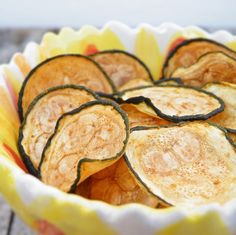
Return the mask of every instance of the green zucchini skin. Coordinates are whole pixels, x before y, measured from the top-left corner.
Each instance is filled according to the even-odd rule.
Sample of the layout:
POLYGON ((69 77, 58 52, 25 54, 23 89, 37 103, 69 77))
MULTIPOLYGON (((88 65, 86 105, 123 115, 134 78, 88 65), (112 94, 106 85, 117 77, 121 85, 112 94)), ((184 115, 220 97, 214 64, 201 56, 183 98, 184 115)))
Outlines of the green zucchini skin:
POLYGON ((172 82, 175 82, 177 86, 178 83, 179 85, 183 85, 183 82, 181 78, 163 78, 154 82, 154 85, 162 85, 162 83, 174 81, 172 82))
POLYGON ((21 158, 23 162, 30 174, 32 174, 32 175, 37 177, 38 172, 36 168, 34 166, 31 160, 30 161, 30 157, 25 153, 24 149, 21 144, 22 141, 24 137, 23 134, 23 129, 21 126, 19 130, 18 145, 18 150, 20 154, 21 158))
POLYGON ((207 42, 213 44, 214 44, 228 50, 229 51, 235 53, 236 56, 236 52, 235 51, 231 49, 226 46, 225 45, 213 40, 205 38, 194 38, 192 39, 187 39, 183 41, 183 42, 179 44, 168 54, 166 59, 163 65, 162 70, 162 75, 161 79, 164 79, 165 77, 165 70, 168 66, 171 59, 179 49, 192 43, 197 42, 207 42))
POLYGON ((70 88, 78 90, 83 90, 89 93, 94 96, 95 99, 100 100, 100 97, 94 92, 88 88, 83 86, 75 85, 74 85, 70 84, 72 85, 55 86, 57 87, 50 88, 39 95, 33 100, 28 109, 25 115, 25 117, 21 125, 19 130, 18 143, 18 150, 22 159, 30 174, 37 176, 38 174, 38 169, 35 168, 30 158, 31 157, 27 155, 21 143, 22 143, 23 139, 24 139, 23 130, 25 126, 27 119, 28 116, 31 111, 34 107, 37 102, 46 95, 54 91, 61 90, 65 89, 70 88))
POLYGON ((236 129, 228 128, 226 128, 228 132, 233 133, 235 133, 236 135, 236 129))
POLYGON ((198 88, 188 86, 184 85, 163 85, 158 87, 172 87, 190 89, 198 91, 208 95, 214 98, 219 102, 220 106, 220 107, 205 115, 199 115, 201 114, 193 115, 186 115, 181 117, 174 115, 167 115, 163 113, 156 107, 155 106, 150 99, 143 96, 134 97, 129 99, 125 100, 122 99, 122 95, 126 93, 124 92, 131 91, 145 88, 154 87, 152 86, 147 86, 136 88, 130 89, 123 92, 119 93, 119 97, 117 98, 117 102, 122 103, 138 104, 143 103, 152 108, 157 115, 166 120, 177 123, 185 121, 204 120, 206 120, 214 115, 223 111, 225 106, 223 100, 215 95, 211 93, 198 88))
POLYGON ((69 56, 80 57, 84 58, 96 65, 103 74, 106 79, 110 85, 114 93, 115 92, 117 91, 115 86, 113 82, 110 78, 98 63, 91 59, 90 57, 79 54, 60 54, 62 55, 58 55, 45 60, 32 69, 23 82, 22 86, 19 93, 18 104, 18 110, 20 121, 22 122, 24 117, 23 112, 22 102, 23 102, 24 91, 27 83, 33 74, 41 67, 51 61, 58 58, 65 57, 69 56))
POLYGON ((99 92, 96 92, 97 96, 99 96, 99 98, 104 99, 109 99, 115 102, 117 102, 117 100, 115 96, 115 92, 114 94, 107 94, 99 92))
MULTIPOLYGON (((124 158, 128 166, 132 173, 145 188, 150 194, 156 197, 165 204, 169 206, 173 206, 173 205, 166 201, 164 199, 159 197, 153 193, 151 191, 141 179, 139 176, 132 167, 130 163, 126 154, 125 152, 124 157, 124 158)), ((157 126, 153 126, 149 127, 145 126, 138 126, 131 128, 130 132, 146 130, 154 129, 158 129, 171 127, 176 126, 183 126, 189 123, 187 122, 181 122, 179 123, 175 123, 167 125, 157 126)), ((236 151, 236 145, 227 133, 227 130, 221 126, 218 125, 214 123, 207 121, 206 121, 208 124, 217 128, 223 132, 226 138, 229 142, 235 149, 235 153, 236 151)))
POLYGON ((153 82, 154 82, 154 79, 149 69, 143 61, 139 58, 133 54, 130 53, 126 51, 115 49, 111 49, 113 50, 105 50, 98 52, 95 53, 90 55, 91 58, 95 57, 96 55, 105 54, 123 54, 127 56, 132 58, 137 61, 140 65, 141 66, 145 69, 148 75, 150 81, 153 82))
POLYGON ((112 101, 104 100, 99 100, 95 101, 91 101, 82 105, 78 108, 64 114, 58 119, 54 132, 48 140, 46 145, 43 151, 41 160, 39 166, 39 170, 37 176, 40 180, 41 178, 41 167, 43 163, 45 157, 45 153, 48 147, 50 146, 53 139, 56 135, 59 128, 60 124, 61 121, 64 117, 76 114, 85 109, 94 105, 101 104, 105 106, 112 106, 117 112, 121 114, 122 118, 124 121, 126 128, 126 138, 124 142, 123 141, 124 145, 121 151, 114 156, 108 159, 100 160, 84 158, 85 159, 80 160, 77 169, 77 178, 71 187, 69 191, 69 193, 73 193, 76 189, 78 183, 80 179, 80 169, 81 165, 85 162, 94 162, 99 161, 103 162, 113 160, 119 157, 125 150, 126 146, 128 142, 130 132, 128 116, 127 115, 119 106, 118 104, 112 101))

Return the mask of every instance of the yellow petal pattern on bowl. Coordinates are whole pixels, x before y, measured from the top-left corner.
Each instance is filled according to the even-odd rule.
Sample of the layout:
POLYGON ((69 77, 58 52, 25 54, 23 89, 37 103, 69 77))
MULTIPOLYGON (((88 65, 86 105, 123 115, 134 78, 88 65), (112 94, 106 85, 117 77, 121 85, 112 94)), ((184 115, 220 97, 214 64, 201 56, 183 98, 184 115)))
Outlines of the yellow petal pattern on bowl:
POLYGON ((159 48, 154 35, 151 30, 148 30, 144 28, 140 28, 139 32, 137 34, 135 45, 135 53, 149 68, 155 80, 159 79, 164 57, 160 52, 159 48))
POLYGON ((85 54, 88 46, 95 45, 98 50, 114 49, 114 48, 118 49, 125 50, 125 48, 116 35, 108 28, 102 31, 90 26, 86 26, 88 27, 83 27, 80 31, 76 32, 71 29, 65 28, 60 31, 58 35, 51 33, 47 33, 44 37, 41 43, 41 49, 46 58, 52 57, 64 53, 78 53, 85 54))
POLYGON ((179 222, 169 226, 156 234, 157 235, 171 235, 169 234, 181 235, 185 234, 198 235, 202 234, 207 235, 211 235, 215 234, 217 235, 224 234, 222 235, 230 234, 224 223, 223 224, 219 216, 219 215, 213 212, 209 212, 202 216, 200 215, 190 216, 180 221, 179 222))

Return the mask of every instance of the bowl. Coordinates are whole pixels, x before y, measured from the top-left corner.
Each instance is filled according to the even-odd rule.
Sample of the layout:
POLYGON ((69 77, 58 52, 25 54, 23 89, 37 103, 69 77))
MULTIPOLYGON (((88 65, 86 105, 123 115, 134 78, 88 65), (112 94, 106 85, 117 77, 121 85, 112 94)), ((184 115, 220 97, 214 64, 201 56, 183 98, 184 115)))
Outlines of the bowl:
POLYGON ((200 37, 213 39, 226 45, 232 49, 236 50, 236 37, 225 31, 220 31, 210 34, 200 28, 191 26, 183 28, 174 24, 165 23, 158 27, 142 24, 136 28, 131 28, 119 22, 109 22, 101 30, 91 26, 85 26, 77 31, 70 28, 63 28, 58 34, 50 33, 45 34, 40 44, 32 42, 27 45, 24 52, 15 54, 9 64, 0 65, 0 192, 13 209, 23 221, 39 234, 76 235, 154 235, 207 234, 217 235, 236 234, 236 199, 223 205, 211 204, 190 209, 182 208, 153 209, 139 204, 131 204, 120 206, 113 206, 103 202, 88 200, 79 196, 65 193, 55 188, 45 185, 36 178, 28 174, 22 162, 17 149, 18 128, 20 124, 17 111, 18 92, 25 77, 32 68, 45 59, 63 53, 75 53, 90 54, 100 50, 111 49, 119 49, 126 50, 136 55, 146 63, 155 79, 159 78, 163 62, 168 52, 176 45, 185 39, 200 37))

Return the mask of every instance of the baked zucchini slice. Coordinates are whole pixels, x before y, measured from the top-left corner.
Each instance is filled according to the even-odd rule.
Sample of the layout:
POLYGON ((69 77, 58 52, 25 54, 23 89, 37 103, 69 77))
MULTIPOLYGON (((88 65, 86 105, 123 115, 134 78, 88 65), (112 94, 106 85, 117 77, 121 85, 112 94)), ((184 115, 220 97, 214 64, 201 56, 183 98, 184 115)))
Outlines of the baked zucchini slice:
POLYGON ((122 91, 130 89, 144 86, 148 86, 153 85, 153 82, 147 80, 141 79, 136 78, 136 79, 131 80, 126 83, 119 88, 119 89, 117 90, 122 91))
POLYGON ((137 57, 134 55, 124 51, 120 50, 106 50, 91 55, 91 59, 92 57, 96 62, 100 64, 102 68, 103 68, 110 77, 116 86, 118 88, 119 88, 123 85, 131 80, 139 78, 152 82, 153 80, 152 76, 149 70, 145 64, 137 57))
POLYGON ((205 120, 220 112, 224 110, 224 104, 222 100, 213 94, 200 89, 183 86, 165 85, 167 86, 150 86, 133 89, 125 91, 120 94, 121 100, 125 103, 129 103, 134 105, 142 112, 144 112, 150 115, 157 116, 170 121, 177 122, 191 120, 205 120))
POLYGON ((174 77, 180 77, 185 84, 190 85, 195 87, 199 87, 209 82, 220 82, 224 81, 227 82, 236 83, 236 61, 234 58, 227 55, 221 52, 213 52, 202 55, 196 63, 189 67, 185 68, 178 68, 173 74, 174 77))
POLYGON ((209 39, 201 38, 194 38, 196 39, 192 39, 186 40, 179 44, 178 45, 167 57, 163 66, 163 72, 162 70, 163 77, 171 77, 173 73, 177 68, 184 67, 184 68, 188 67, 192 65, 203 55, 209 52, 223 52, 228 55, 233 57, 236 58, 236 54, 235 52, 224 45, 215 41, 209 39))
POLYGON ((129 125, 127 116, 123 110, 116 103, 109 101, 102 100, 100 101, 92 101, 85 104, 76 109, 61 116, 57 123, 54 133, 49 139, 44 149, 39 167, 41 180, 45 183, 56 187, 66 192, 74 192, 77 185, 93 174, 111 165, 123 155, 129 136, 129 125))
POLYGON ((111 204, 116 205, 121 205, 129 203, 140 203, 152 207, 157 207, 159 203, 159 200, 151 194, 141 188, 137 183, 133 175, 127 166, 126 162, 123 157, 116 162, 112 165, 93 175, 82 183, 77 189, 77 193, 90 199, 104 201, 111 204))
POLYGON ((31 174, 36 175, 43 150, 49 138, 53 133, 57 121, 61 115, 72 110, 77 108, 83 104, 95 100, 99 97, 93 92, 85 87, 72 85, 65 85, 63 86, 58 86, 50 89, 42 93, 34 99, 29 108, 26 114, 23 122, 19 131, 18 148, 24 162, 28 169, 31 174))
POLYGON ((125 111, 128 116, 130 127, 131 128, 138 126, 151 126, 162 125, 166 125, 170 123, 170 122, 157 116, 154 117, 154 116, 149 115, 146 113, 139 111, 134 105, 126 103, 122 104, 121 103, 121 108, 125 111))
POLYGON ((155 85, 183 85, 183 80, 182 82, 181 78, 163 78, 154 82, 155 85))
POLYGON ((145 127, 138 127, 131 132, 129 142, 126 149, 125 158, 129 167, 138 181, 151 193, 161 200, 170 205, 177 206, 188 207, 212 203, 218 203, 222 204, 236 197, 236 154, 234 146, 228 138, 225 130, 216 125, 205 122, 195 121, 197 122, 188 122, 162 127, 155 127, 151 128, 145 127))
POLYGON ((223 82, 219 83, 213 82, 215 83, 209 83, 204 86, 203 89, 214 94, 219 97, 223 100, 225 104, 225 108, 224 111, 210 118, 210 122, 211 121, 220 125, 224 127, 231 132, 236 132, 236 84, 234 84, 223 82))
POLYGON ((74 54, 67 54, 65 55, 60 55, 46 60, 40 64, 32 70, 24 81, 21 89, 19 95, 18 107, 21 120, 23 120, 24 115, 33 99, 41 93, 49 88, 61 85, 69 84, 82 85, 87 87, 95 91, 107 93, 113 93, 115 89, 114 85, 107 75, 97 63, 88 57, 82 55, 74 54))

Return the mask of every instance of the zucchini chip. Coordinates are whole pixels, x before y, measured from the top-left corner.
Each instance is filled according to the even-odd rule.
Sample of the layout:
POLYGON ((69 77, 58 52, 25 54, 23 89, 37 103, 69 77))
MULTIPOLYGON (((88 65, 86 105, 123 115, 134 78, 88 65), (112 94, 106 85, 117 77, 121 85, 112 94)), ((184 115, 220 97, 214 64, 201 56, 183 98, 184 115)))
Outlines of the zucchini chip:
POLYGON ((112 165, 93 175, 82 183, 77 189, 77 193, 81 195, 90 199, 104 201, 111 204, 116 205, 121 205, 129 203, 139 203, 144 204, 151 207, 157 207, 159 203, 159 200, 151 194, 141 188, 137 183, 134 177, 130 172, 124 159, 125 158, 121 158, 112 165))
POLYGON ((29 108, 25 116, 24 122, 23 122, 19 132, 18 147, 25 164, 31 174, 36 175, 39 163, 41 159, 42 152, 50 136, 52 135, 58 119, 61 115, 74 109, 85 103, 98 99, 98 96, 93 92, 85 87, 72 85, 65 85, 52 88, 42 93, 34 99, 29 108))
POLYGON ((171 126, 150 128, 146 127, 138 127, 131 132, 129 142, 126 149, 125 156, 127 163, 137 180, 151 193, 161 200, 170 205, 177 206, 189 207, 211 203, 218 203, 223 204, 236 197, 236 154, 234 145, 229 140, 224 129, 210 123, 196 121, 198 122, 187 122, 171 126))
POLYGON ((130 127, 131 128, 138 126, 151 126, 162 125, 166 125, 170 123, 170 122, 157 116, 155 117, 139 111, 134 105, 130 104, 125 104, 125 103, 121 105, 121 108, 125 111, 128 116, 130 127))
POLYGON ((131 80, 126 83, 119 88, 119 91, 122 91, 134 88, 145 86, 153 85, 153 83, 149 81, 143 79, 139 79, 137 78, 132 80, 131 80))
POLYGON ((182 67, 188 67, 192 65, 203 55, 209 52, 217 52, 215 51, 223 52, 228 55, 233 57, 236 58, 236 54, 235 52, 224 45, 217 42, 209 39, 200 38, 196 38, 194 39, 186 40, 182 43, 177 46, 168 56, 163 66, 163 77, 170 77, 177 68, 182 67))
POLYGON ((216 81, 220 82, 224 81, 227 82, 236 83, 236 60, 233 58, 221 52, 212 52, 202 55, 197 62, 191 66, 187 68, 178 68, 173 74, 174 77, 179 77, 183 80, 184 84, 190 85, 195 87, 199 87, 207 83, 216 81))
POLYGON ((209 83, 204 86, 203 89, 214 94, 219 97, 223 100, 225 104, 225 108, 224 111, 216 115, 210 119, 210 121, 218 124, 224 127, 228 130, 232 132, 236 132, 236 84, 232 84, 223 82, 221 83, 209 83))
POLYGON ((145 64, 138 58, 132 54, 129 53, 121 50, 106 50, 91 55, 91 56, 95 61, 101 65, 101 66, 106 72, 110 77, 116 86, 118 88, 119 88, 123 85, 131 80, 138 78, 141 78, 148 81, 153 82, 153 79, 151 74, 149 70, 145 64))
POLYGON ((120 93, 121 100, 125 103, 129 103, 134 105, 142 112, 144 112, 150 115, 157 116, 170 121, 177 122, 189 120, 205 120, 216 114, 224 110, 224 104, 222 100, 213 94, 202 90, 185 86, 177 86, 169 85, 167 86, 151 86, 143 87, 135 89, 128 90, 120 93))
POLYGON ((66 192, 74 192, 77 185, 93 174, 111 165, 123 155, 129 136, 129 126, 127 116, 116 103, 104 100, 102 101, 92 101, 87 103, 72 111, 61 116, 57 123, 54 133, 49 139, 44 149, 39 168, 41 180, 45 183, 56 187, 66 192))
POLYGON ((95 91, 107 93, 113 93, 115 88, 112 82, 106 74, 98 64, 88 57, 80 55, 74 54, 69 54, 67 55, 60 55, 49 59, 43 62, 31 71, 27 77, 24 81, 19 96, 18 107, 21 120, 23 120, 24 115, 33 99, 41 93, 49 88, 61 85, 69 84, 82 85, 87 87, 95 91))

